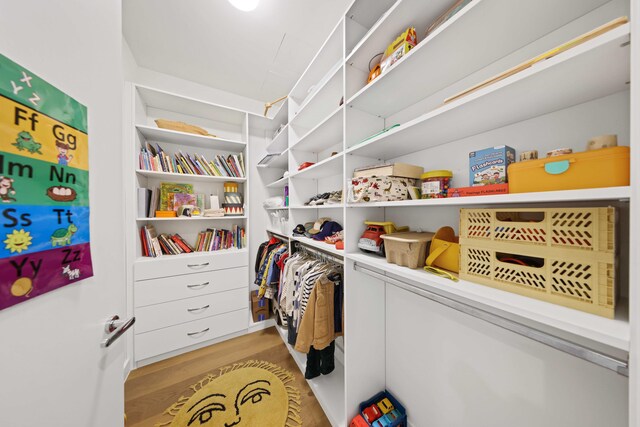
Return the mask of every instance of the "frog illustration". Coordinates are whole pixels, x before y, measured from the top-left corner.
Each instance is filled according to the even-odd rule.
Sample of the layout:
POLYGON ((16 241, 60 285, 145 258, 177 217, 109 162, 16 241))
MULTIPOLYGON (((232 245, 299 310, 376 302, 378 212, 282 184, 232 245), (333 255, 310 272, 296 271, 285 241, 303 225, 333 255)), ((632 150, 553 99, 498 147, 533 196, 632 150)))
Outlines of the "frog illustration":
POLYGON ((20 151, 26 150, 32 154, 43 154, 40 150, 42 144, 35 141, 29 132, 23 131, 18 134, 15 143, 11 144, 16 147, 20 151))

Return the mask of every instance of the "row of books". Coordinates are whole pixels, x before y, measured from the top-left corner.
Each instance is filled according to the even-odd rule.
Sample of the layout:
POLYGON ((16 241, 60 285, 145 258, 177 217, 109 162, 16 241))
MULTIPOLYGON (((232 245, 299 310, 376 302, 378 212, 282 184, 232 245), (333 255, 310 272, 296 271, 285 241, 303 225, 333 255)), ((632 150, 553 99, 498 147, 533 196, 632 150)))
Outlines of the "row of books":
POLYGON ((139 166, 141 170, 197 175, 224 177, 237 177, 241 178, 245 177, 245 167, 242 153, 236 154, 229 154, 226 159, 223 155, 216 155, 211 162, 204 155, 196 154, 184 153, 180 150, 172 156, 166 153, 157 143, 155 148, 151 143, 147 142, 145 146, 141 148, 139 156, 139 166))
POLYGON ((220 229, 208 229, 205 231, 199 233, 196 241, 195 250, 199 252, 223 250, 233 248, 241 249, 246 247, 246 236, 244 228, 233 225, 232 230, 220 229))
POLYGON ((198 252, 214 251, 234 248, 239 249, 246 247, 246 236, 244 228, 233 225, 232 230, 220 229, 209 229, 199 233, 195 246, 191 245, 178 234, 172 234, 164 233, 158 235, 156 230, 153 225, 142 226, 140 232, 142 251, 142 255, 146 257, 157 257, 163 255, 177 255, 185 253, 198 252))

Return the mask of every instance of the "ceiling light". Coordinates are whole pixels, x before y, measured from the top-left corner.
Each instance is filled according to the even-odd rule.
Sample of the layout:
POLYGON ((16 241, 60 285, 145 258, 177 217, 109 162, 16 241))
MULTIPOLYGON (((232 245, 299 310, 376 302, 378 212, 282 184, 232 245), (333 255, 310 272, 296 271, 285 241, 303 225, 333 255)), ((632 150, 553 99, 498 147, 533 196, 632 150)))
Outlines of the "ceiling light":
POLYGON ((242 11, 250 11, 254 10, 257 6, 260 0, 229 0, 229 1, 233 6, 242 11))

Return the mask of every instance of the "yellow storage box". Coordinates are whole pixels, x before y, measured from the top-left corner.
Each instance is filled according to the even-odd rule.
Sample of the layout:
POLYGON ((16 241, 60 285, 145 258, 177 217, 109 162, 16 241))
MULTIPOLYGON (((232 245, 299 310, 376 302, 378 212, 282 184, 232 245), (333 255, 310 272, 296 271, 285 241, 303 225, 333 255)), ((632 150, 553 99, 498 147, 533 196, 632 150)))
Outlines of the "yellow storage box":
POLYGON ((588 151, 580 153, 570 154, 535 160, 514 163, 508 166, 509 193, 518 193, 610 187, 628 186, 630 182, 630 154, 629 147, 621 146, 588 151))
POLYGON ((463 209, 460 214, 460 242, 461 246, 460 269, 460 278, 473 282, 613 319, 615 312, 615 292, 616 270, 615 231, 616 215, 614 207, 584 207, 572 208, 463 209))

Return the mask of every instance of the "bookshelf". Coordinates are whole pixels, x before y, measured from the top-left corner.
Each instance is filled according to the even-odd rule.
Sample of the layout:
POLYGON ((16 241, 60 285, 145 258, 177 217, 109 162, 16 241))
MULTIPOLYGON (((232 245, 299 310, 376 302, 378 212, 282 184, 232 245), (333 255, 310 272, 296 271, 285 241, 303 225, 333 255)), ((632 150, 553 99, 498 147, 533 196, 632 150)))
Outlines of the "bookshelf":
MULTIPOLYGON (((132 304, 129 309, 142 326, 136 328, 133 340, 134 358, 137 367, 225 337, 248 329, 248 234, 249 201, 248 186, 250 168, 248 156, 248 113, 239 110, 145 86, 129 83, 127 89, 132 113, 129 122, 130 143, 125 162, 130 174, 127 210, 128 281, 132 304), (225 186, 227 182, 234 183, 243 197, 244 211, 242 215, 175 217, 155 217, 153 208, 146 212, 138 211, 138 189, 159 189, 163 183, 176 183, 176 187, 190 185, 194 194, 200 194, 206 210, 210 208, 209 195, 217 195, 221 206, 225 201, 225 186), (156 257, 146 256, 140 231, 142 227, 155 230, 160 237, 160 249, 163 254, 156 257), (202 127, 212 136, 205 136, 157 127, 155 119, 179 121, 202 127), (190 311, 186 318, 182 313, 186 308, 210 305, 212 301, 224 301, 224 310, 190 311), (154 303, 151 307, 138 304, 152 294, 154 303), (191 334, 208 328, 208 333, 191 334), (226 233, 237 229, 245 232, 226 233), (200 248, 195 245, 202 241, 200 248)), ((159 204, 159 210, 171 210, 176 207, 159 204)))

